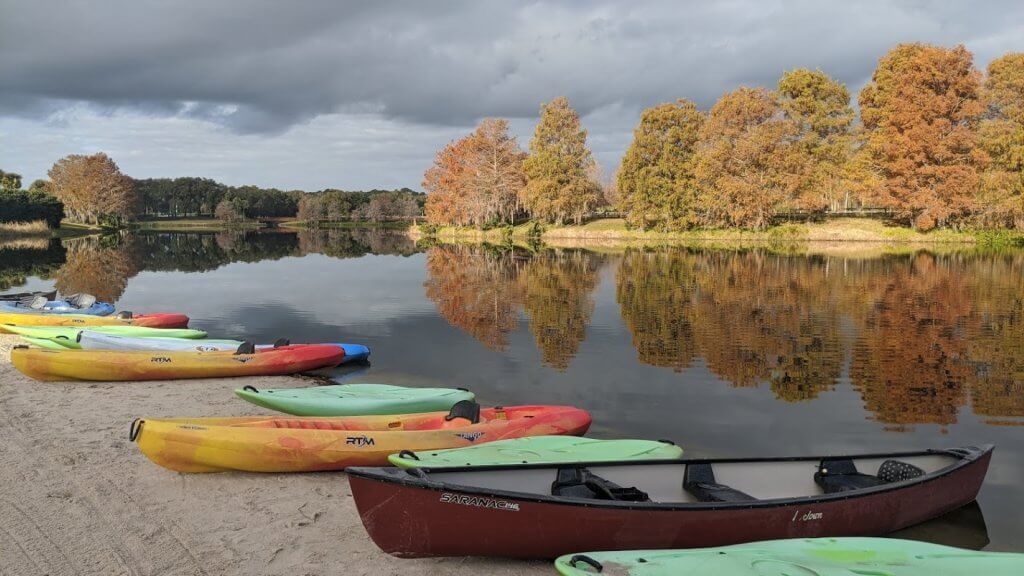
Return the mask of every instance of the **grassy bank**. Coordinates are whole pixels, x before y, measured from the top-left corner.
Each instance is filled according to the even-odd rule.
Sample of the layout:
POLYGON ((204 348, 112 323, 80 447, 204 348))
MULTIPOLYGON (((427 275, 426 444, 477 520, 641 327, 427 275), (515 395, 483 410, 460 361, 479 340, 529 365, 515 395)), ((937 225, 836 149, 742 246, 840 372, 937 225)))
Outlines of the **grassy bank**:
MULTIPOLYGON (((906 228, 887 225, 879 220, 844 218, 817 223, 786 224, 759 231, 732 229, 667 232, 645 231, 628 229, 622 219, 601 219, 577 226, 544 226, 540 238, 545 243, 562 246, 569 243, 594 244, 619 243, 629 244, 702 243, 847 243, 920 244, 975 244, 1024 245, 1024 232, 960 232, 949 230, 939 230, 925 233, 906 228)), ((442 227, 432 235, 441 240, 462 240, 496 242, 528 239, 535 228, 532 222, 509 228, 498 228, 484 231, 472 228, 442 227)), ((427 235, 417 225, 408 231, 414 240, 427 235)))
POLYGON ((370 228, 405 230, 409 228, 412 224, 409 222, 381 222, 347 221, 313 222, 292 220, 281 222, 277 225, 284 228, 307 229, 347 229, 370 228))
POLYGON ((138 230, 179 231, 191 232, 198 231, 248 230, 261 228, 263 224, 255 220, 249 220, 233 223, 227 223, 216 219, 202 218, 192 219, 154 220, 144 220, 136 222, 138 230))

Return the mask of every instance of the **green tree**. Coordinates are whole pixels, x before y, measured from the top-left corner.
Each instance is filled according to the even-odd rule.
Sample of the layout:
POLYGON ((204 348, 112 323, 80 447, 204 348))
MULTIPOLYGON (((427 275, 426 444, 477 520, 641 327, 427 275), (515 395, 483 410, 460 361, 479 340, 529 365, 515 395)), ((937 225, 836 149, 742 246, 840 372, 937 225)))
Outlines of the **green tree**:
POLYGON ((981 145, 991 158, 991 162, 984 174, 978 205, 978 218, 983 224, 992 226, 1024 228, 1024 53, 1012 53, 991 61, 984 87, 984 98, 988 110, 980 127, 981 145))
POLYGON ((644 229, 652 226, 667 229, 692 227, 697 224, 696 183, 693 171, 693 158, 699 132, 705 118, 692 102, 681 99, 674 103, 667 103, 644 110, 639 124, 634 132, 634 138, 624 157, 616 178, 619 207, 625 214, 628 225, 644 229))
POLYGON ((21 190, 22 175, 11 172, 5 172, 0 169, 0 190, 21 190))
POLYGON ((795 69, 784 74, 778 84, 779 103, 788 118, 794 122, 798 130, 797 140, 809 160, 808 169, 797 193, 796 206, 806 210, 836 210, 849 207, 850 199, 844 186, 844 170, 850 159, 853 143, 851 129, 855 114, 850 104, 850 96, 846 87, 822 72, 805 69, 795 69))
POLYGON ((521 192, 523 205, 533 217, 560 224, 570 220, 580 223, 585 215, 599 203, 599 185, 589 177, 594 161, 586 143, 587 131, 582 128, 578 114, 570 106, 567 98, 560 97, 541 106, 541 117, 530 144, 530 153, 523 166, 528 182, 521 192))

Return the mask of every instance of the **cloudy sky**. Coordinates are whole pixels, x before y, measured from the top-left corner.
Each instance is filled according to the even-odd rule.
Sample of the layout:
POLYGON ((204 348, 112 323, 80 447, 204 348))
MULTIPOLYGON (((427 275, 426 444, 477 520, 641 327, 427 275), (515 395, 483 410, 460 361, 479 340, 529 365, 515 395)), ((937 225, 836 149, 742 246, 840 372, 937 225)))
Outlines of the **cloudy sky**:
POLYGON ((0 169, 21 172, 29 183, 64 154, 105 151, 134 177, 209 176, 228 183, 309 189, 419 186, 437 148, 469 131, 482 116, 509 117, 524 147, 528 141, 540 102, 565 94, 583 116, 595 154, 608 171, 615 168, 643 107, 686 96, 706 108, 721 94, 740 85, 773 85, 782 71, 797 67, 820 68, 857 89, 868 79, 878 58, 896 42, 966 43, 980 68, 1007 51, 1024 51, 1024 1, 974 2, 807 0, 525 2, 499 1, 178 0, 30 1, 0 0, 0 169))

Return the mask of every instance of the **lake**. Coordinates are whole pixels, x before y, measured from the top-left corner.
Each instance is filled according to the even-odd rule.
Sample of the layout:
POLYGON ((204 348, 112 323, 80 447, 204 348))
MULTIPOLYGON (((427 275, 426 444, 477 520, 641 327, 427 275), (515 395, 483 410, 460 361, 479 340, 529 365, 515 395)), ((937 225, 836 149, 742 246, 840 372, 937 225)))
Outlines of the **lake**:
POLYGON ((989 549, 1024 551, 1024 490, 1024 252, 944 248, 890 253, 871 247, 713 249, 686 247, 610 249, 555 249, 466 244, 417 244, 399 233, 368 229, 312 232, 168 233, 0 243, 0 289, 60 288, 65 293, 87 291, 132 311, 181 311, 212 335, 268 342, 284 337, 297 341, 347 341, 371 346, 371 364, 332 371, 336 380, 470 388, 486 404, 555 403, 583 406, 594 414, 593 436, 665 438, 684 446, 691 456, 758 456, 895 450, 991 443, 998 446, 977 507, 909 535, 974 548, 990 540, 989 549))

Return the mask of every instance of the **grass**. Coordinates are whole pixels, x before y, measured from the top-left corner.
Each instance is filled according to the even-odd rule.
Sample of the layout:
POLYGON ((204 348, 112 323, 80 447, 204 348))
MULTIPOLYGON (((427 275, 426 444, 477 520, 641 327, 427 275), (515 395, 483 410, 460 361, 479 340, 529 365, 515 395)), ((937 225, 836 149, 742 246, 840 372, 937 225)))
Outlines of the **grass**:
POLYGON ((185 219, 151 220, 140 220, 136 224, 140 230, 181 231, 213 231, 243 229, 254 229, 263 226, 260 222, 253 220, 247 220, 235 223, 227 223, 216 219, 206 218, 187 218, 185 219))
POLYGON ((43 219, 38 221, 19 223, 0 223, 0 236, 49 236, 52 232, 43 219))
POLYGON ((412 225, 410 222, 377 222, 355 221, 338 221, 320 222, 313 225, 307 221, 290 220, 277 223, 280 227, 289 228, 316 229, 346 229, 369 228, 396 229, 406 230, 412 225))
MULTIPOLYGON (((837 218, 818 223, 787 223, 759 231, 738 229, 714 229, 671 232, 645 231, 627 228, 624 219, 599 219, 580 225, 544 226, 541 238, 547 244, 561 246, 669 244, 759 244, 872 243, 882 245, 963 245, 1024 246, 1024 233, 1013 231, 990 232, 941 230, 921 232, 868 218, 837 218)), ((528 238, 534 223, 528 222, 516 226, 486 230, 458 227, 440 227, 432 236, 441 240, 472 240, 494 242, 528 238)), ((417 239, 426 235, 416 225, 410 228, 410 235, 417 239)))

